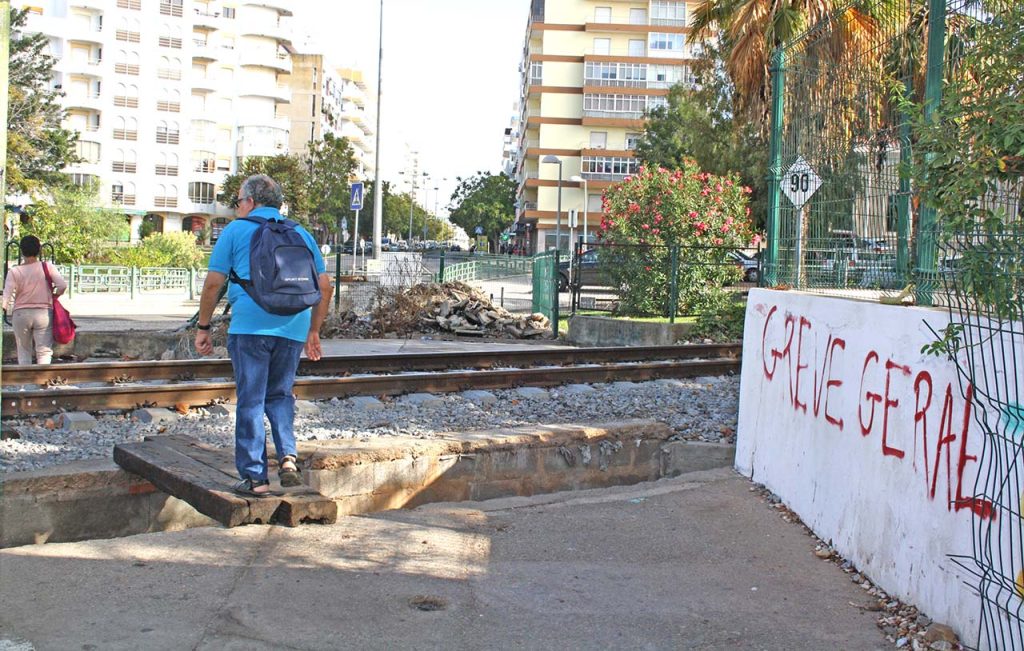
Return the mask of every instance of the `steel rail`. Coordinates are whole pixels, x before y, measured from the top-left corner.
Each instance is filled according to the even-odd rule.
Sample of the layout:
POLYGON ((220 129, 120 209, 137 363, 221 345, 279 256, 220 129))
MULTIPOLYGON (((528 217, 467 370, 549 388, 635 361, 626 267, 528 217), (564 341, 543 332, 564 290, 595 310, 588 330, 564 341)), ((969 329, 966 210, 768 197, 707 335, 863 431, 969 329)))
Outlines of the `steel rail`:
MULTIPOLYGON (((459 352, 455 351, 419 353, 378 354, 361 356, 336 356, 326 357, 317 362, 302 360, 298 374, 338 376, 350 373, 377 373, 477 368, 511 367, 683 359, 714 358, 739 358, 741 346, 734 344, 692 344, 668 346, 610 347, 459 352)), ((4 366, 2 374, 2 386, 43 385, 58 378, 64 383, 164 380, 186 381, 213 378, 231 378, 234 373, 229 359, 199 359, 194 360, 142 361, 126 361, 46 365, 26 365, 4 366)))
MULTIPOLYGON (((296 380, 294 392, 297 397, 305 399, 341 398, 364 395, 397 395, 414 392, 447 393, 473 389, 504 389, 522 386, 551 386, 569 383, 586 383, 620 381, 641 381, 662 378, 684 378, 711 375, 722 375, 738 371, 740 363, 736 357, 706 360, 683 360, 599 365, 420 373, 332 378, 302 377, 296 380)), ((5 417, 53 414, 62 411, 88 411, 125 410, 143 407, 172 407, 182 405, 196 406, 232 400, 234 396, 234 382, 209 382, 154 385, 139 385, 93 388, 70 388, 7 392, 3 397, 2 413, 5 417)))

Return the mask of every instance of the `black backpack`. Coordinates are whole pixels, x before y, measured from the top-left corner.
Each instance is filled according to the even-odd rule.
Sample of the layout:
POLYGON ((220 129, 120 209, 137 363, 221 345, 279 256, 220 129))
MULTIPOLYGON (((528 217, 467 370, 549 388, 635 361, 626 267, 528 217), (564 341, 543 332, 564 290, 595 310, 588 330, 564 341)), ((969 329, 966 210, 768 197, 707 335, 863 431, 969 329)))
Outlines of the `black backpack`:
POLYGON ((242 287, 255 303, 267 312, 278 315, 293 315, 318 304, 322 298, 313 254, 303 237, 296 229, 297 224, 290 220, 277 221, 256 217, 246 217, 241 219, 260 225, 252 235, 250 246, 250 279, 241 279, 232 268, 229 279, 242 287))

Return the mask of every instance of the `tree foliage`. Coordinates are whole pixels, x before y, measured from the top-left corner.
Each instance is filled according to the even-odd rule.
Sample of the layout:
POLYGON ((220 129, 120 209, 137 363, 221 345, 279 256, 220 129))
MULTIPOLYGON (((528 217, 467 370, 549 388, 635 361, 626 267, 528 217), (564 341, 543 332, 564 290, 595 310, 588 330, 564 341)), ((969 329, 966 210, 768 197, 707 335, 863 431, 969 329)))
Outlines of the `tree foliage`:
POLYGON ((242 182, 250 176, 257 174, 267 174, 282 186, 287 217, 306 227, 310 227, 310 207, 309 182, 310 176, 305 162, 296 156, 282 154, 270 157, 251 157, 244 159, 237 173, 229 176, 224 180, 218 199, 223 205, 229 205, 237 195, 242 182))
POLYGON ((670 296, 672 266, 671 247, 680 246, 677 286, 679 293, 678 310, 681 315, 721 310, 729 303, 729 295, 721 288, 729 281, 736 280, 739 272, 726 258, 730 250, 747 246, 753 239, 747 204, 748 188, 743 186, 736 175, 718 176, 701 171, 693 161, 684 161, 683 167, 673 172, 662 168, 642 168, 638 174, 606 190, 603 200, 605 216, 599 226, 599 265, 620 289, 621 309, 625 314, 667 314, 670 296))
POLYGON ((27 208, 28 217, 21 225, 22 235, 34 235, 44 242, 53 243, 57 262, 64 264, 79 264, 103 260, 104 246, 119 238, 128 227, 126 217, 119 212, 101 206, 95 188, 84 189, 72 186, 52 189, 50 201, 41 201, 27 208))
POLYGON ((309 219, 311 224, 323 226, 329 233, 337 232, 337 224, 341 217, 350 216, 350 187, 349 182, 356 164, 355 157, 351 146, 347 140, 327 133, 323 140, 312 143, 306 159, 308 174, 309 219))
POLYGON ((637 150, 638 158, 647 166, 681 170, 687 160, 693 160, 701 170, 718 175, 738 174, 741 183, 753 190, 749 200, 756 227, 763 228, 767 214, 767 141, 760 126, 737 113, 735 89, 725 68, 719 48, 709 48, 694 67, 698 86, 691 88, 679 83, 670 90, 667 106, 653 109, 637 150))
POLYGON ((199 268, 204 258, 204 253, 198 245, 195 235, 189 232, 172 232, 170 233, 154 233, 144 239, 136 246, 119 248, 112 250, 109 258, 111 263, 125 266, 140 267, 160 267, 199 268))
POLYGON ((515 200, 516 186, 515 181, 503 173, 494 175, 486 172, 479 172, 469 179, 457 178, 459 184, 450 199, 450 221, 470 234, 475 234, 478 226, 483 229, 483 234, 497 246, 497 240, 500 233, 511 225, 515 219, 515 200))
POLYGON ((60 126, 66 112, 58 102, 63 93, 50 88, 55 58, 48 54, 48 39, 43 33, 28 34, 19 29, 24 27, 28 10, 11 9, 11 31, 9 69, 6 180, 8 192, 33 195, 45 188, 66 185, 69 179, 60 171, 79 160, 75 150, 77 134, 60 126))

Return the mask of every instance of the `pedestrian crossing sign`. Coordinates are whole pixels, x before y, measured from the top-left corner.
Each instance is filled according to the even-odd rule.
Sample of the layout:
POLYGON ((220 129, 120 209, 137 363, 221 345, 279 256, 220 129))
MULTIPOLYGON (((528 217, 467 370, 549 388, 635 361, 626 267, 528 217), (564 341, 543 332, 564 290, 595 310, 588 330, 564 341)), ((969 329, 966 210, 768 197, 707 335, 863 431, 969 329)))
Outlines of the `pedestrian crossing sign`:
POLYGON ((354 211, 361 210, 363 205, 363 198, 364 184, 361 182, 356 182, 351 184, 350 188, 351 190, 351 202, 350 209, 354 211))

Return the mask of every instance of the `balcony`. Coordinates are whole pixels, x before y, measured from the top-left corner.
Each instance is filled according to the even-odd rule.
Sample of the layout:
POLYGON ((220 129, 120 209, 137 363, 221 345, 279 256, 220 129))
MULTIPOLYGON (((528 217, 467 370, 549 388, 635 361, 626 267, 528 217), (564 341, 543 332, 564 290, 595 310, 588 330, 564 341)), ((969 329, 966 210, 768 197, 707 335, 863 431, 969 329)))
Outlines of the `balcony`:
POLYGON ((205 93, 216 92, 219 88, 218 82, 214 78, 208 77, 191 77, 191 87, 194 92, 205 93))
POLYGON ((192 52, 192 58, 210 61, 216 60, 218 57, 214 48, 210 46, 209 42, 205 39, 193 39, 192 52))
POLYGON ((213 12, 194 8, 192 20, 194 27, 213 31, 220 29, 223 20, 221 16, 220 12, 213 12))
POLYGON ((279 52, 275 53, 271 52, 255 50, 241 50, 239 58, 240 65, 250 67, 262 67, 271 69, 279 72, 292 73, 292 62, 290 57, 287 53, 279 52))
POLYGON ((290 103, 292 99, 292 92, 289 86, 254 83, 252 84, 246 84, 238 94, 242 98, 247 96, 268 98, 273 99, 279 103, 290 103))
POLYGON ((273 127, 249 126, 239 128, 239 141, 235 155, 242 159, 252 156, 274 156, 288 153, 288 139, 289 133, 288 129, 281 129, 273 127))
POLYGON ((108 3, 103 0, 71 0, 68 4, 69 8, 81 8, 89 10, 93 10, 102 11, 108 9, 107 5, 108 3))
POLYGON ((290 6, 292 4, 291 0, 255 0, 242 3, 248 6, 263 7, 276 10, 281 16, 293 16, 290 6))
POLYGON ((88 93, 68 93, 65 97, 63 102, 66 108, 71 109, 83 109, 91 111, 100 111, 102 107, 102 103, 99 92, 92 92, 88 93))
POLYGON ((66 61, 63 71, 70 74, 84 75, 94 77, 98 77, 102 76, 102 60, 98 58, 93 59, 73 58, 66 61))
POLYGON ((273 39, 281 43, 292 43, 292 28, 291 23, 264 19, 262 20, 251 18, 237 21, 237 31, 242 36, 258 37, 262 38, 273 39))
POLYGON ((583 114, 584 118, 616 119, 639 120, 644 119, 645 115, 644 111, 613 111, 591 110, 584 109, 583 114))
POLYGON ((69 21, 65 38, 72 43, 83 43, 91 45, 102 45, 103 41, 103 33, 101 27, 91 22, 79 21, 69 21))

